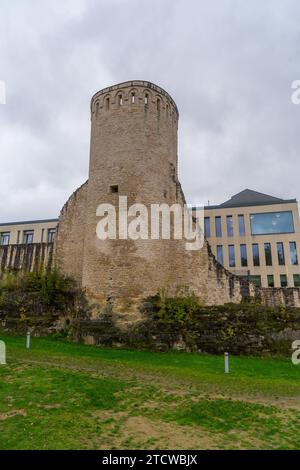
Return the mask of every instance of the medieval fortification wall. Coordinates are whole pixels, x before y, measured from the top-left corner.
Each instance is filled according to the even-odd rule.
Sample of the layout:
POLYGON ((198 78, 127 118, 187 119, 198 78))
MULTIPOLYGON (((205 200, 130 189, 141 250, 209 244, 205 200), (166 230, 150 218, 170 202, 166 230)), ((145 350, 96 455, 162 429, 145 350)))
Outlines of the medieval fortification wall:
POLYGON ((179 116, 176 104, 167 92, 152 83, 140 81, 132 81, 113 86, 96 93, 91 101, 91 139, 89 180, 73 194, 61 213, 56 241, 56 258, 63 271, 75 276, 95 302, 99 305, 106 306, 108 302, 116 311, 125 312, 142 299, 164 288, 173 293, 178 286, 189 286, 205 304, 222 304, 228 302, 240 302, 245 293, 252 295, 254 291, 247 289, 238 278, 229 273, 217 263, 206 242, 200 251, 187 251, 184 240, 99 240, 95 232, 99 219, 95 213, 99 204, 108 203, 118 206, 118 196, 128 196, 128 206, 140 202, 150 209, 151 204, 184 204, 184 197, 177 176, 177 133, 179 116))
POLYGON ((54 250, 52 244, 14 245, 0 248, 0 266, 2 270, 6 268, 33 270, 41 267, 47 269, 56 264, 64 272, 74 277, 86 291, 90 300, 95 306, 95 317, 106 311, 114 311, 121 317, 133 312, 132 320, 138 319, 138 306, 142 299, 155 294, 163 288, 172 295, 179 286, 188 286, 199 298, 202 303, 208 305, 219 305, 230 302, 239 303, 244 297, 259 296, 263 302, 269 305, 286 304, 300 306, 300 297, 298 288, 288 292, 273 290, 258 290, 250 283, 245 282, 230 273, 218 264, 206 240, 201 250, 189 251, 185 247, 186 240, 165 239, 152 240, 113 239, 101 240, 97 237, 96 229, 99 218, 96 213, 99 204, 108 203, 118 207, 119 196, 127 196, 127 206, 143 203, 148 209, 153 204, 184 205, 185 200, 178 177, 177 133, 179 116, 176 104, 167 92, 152 83, 141 81, 132 81, 119 84, 100 91, 93 96, 91 103, 91 134, 89 179, 73 193, 61 211, 54 250))

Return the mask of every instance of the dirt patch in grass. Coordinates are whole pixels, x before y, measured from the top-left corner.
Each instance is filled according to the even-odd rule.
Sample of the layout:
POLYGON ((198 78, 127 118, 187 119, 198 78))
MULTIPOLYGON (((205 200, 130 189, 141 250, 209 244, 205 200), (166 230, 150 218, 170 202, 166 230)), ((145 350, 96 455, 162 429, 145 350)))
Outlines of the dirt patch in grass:
POLYGON ((46 410, 54 409, 58 409, 62 408, 63 405, 61 404, 39 404, 38 407, 46 410))
POLYGON ((107 439, 111 449, 119 449, 121 448, 154 450, 159 448, 163 450, 178 449, 215 449, 219 448, 216 442, 216 437, 198 427, 188 426, 181 426, 175 423, 170 423, 160 420, 153 420, 144 416, 129 416, 124 412, 119 412, 115 413, 108 411, 93 413, 100 418, 107 431, 96 446, 99 450, 107 448, 107 439))
POLYGON ((26 411, 23 409, 19 409, 21 410, 12 410, 8 412, 2 413, 0 413, 0 421, 4 421, 10 418, 12 418, 16 416, 22 416, 26 417, 27 415, 26 411))
POLYGON ((97 410, 92 413, 92 416, 100 418, 102 420, 108 420, 113 418, 113 419, 118 421, 119 420, 125 417, 129 414, 125 412, 113 412, 109 410, 97 410))
POLYGON ((167 423, 161 420, 155 421, 143 416, 135 416, 127 419, 124 424, 121 437, 123 441, 130 440, 133 445, 141 446, 146 445, 146 449, 156 449, 158 445, 159 448, 164 450, 173 449, 205 449, 209 448, 212 449, 216 446, 215 437, 212 439, 210 435, 199 428, 195 428, 188 426, 180 426, 173 423, 167 423))

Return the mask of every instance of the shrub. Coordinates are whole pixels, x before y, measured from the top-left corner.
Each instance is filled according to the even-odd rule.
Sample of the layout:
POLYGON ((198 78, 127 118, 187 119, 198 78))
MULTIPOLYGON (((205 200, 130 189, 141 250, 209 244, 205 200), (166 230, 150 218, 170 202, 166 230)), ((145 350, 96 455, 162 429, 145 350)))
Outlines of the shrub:
POLYGON ((180 325, 186 324, 192 322, 196 313, 201 309, 201 306, 199 300, 191 290, 185 286, 178 287, 174 297, 169 297, 167 290, 161 290, 159 294, 154 299, 155 317, 166 323, 174 323, 180 325))
POLYGON ((6 272, 0 276, 0 317, 4 320, 11 318, 17 318, 22 322, 27 324, 32 323, 34 317, 37 319, 43 317, 44 319, 57 317, 61 315, 70 316, 74 319, 84 313, 87 303, 84 293, 78 286, 74 279, 61 273, 55 269, 46 273, 6 272))

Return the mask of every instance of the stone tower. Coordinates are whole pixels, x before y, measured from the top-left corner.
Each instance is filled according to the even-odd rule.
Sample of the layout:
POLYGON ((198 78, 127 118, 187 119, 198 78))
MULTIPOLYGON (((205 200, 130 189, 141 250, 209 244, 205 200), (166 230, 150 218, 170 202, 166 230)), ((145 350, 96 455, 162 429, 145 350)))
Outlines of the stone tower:
POLYGON ((151 204, 184 204, 184 197, 177 176, 177 144, 178 112, 176 104, 167 92, 152 83, 141 81, 129 81, 101 90, 93 96, 91 103, 91 135, 89 180, 72 195, 61 211, 56 242, 56 261, 62 270, 78 279, 92 300, 101 306, 111 305, 118 312, 125 312, 149 295, 154 295, 161 287, 174 291, 178 285, 188 285, 207 305, 241 300, 241 282, 216 263, 207 242, 200 251, 186 251, 185 240, 153 240, 133 239, 100 240, 95 231, 100 218, 96 214, 99 204, 108 203, 118 207, 119 196, 127 196, 128 206, 141 203, 149 208, 151 204))
POLYGON ((151 286, 156 278, 158 286, 169 278, 169 261, 165 265, 164 260, 172 255, 169 244, 150 240, 112 240, 102 241, 96 238, 95 228, 99 219, 96 215, 97 206, 103 201, 118 206, 119 196, 128 196, 128 206, 137 203, 143 203, 149 208, 151 203, 164 203, 172 204, 178 200, 179 188, 177 184, 177 136, 178 110, 172 98, 161 88, 148 82, 136 81, 119 84, 94 94, 91 104, 91 142, 89 180, 87 194, 87 213, 84 248, 83 283, 100 301, 107 299, 123 299, 125 303, 128 297, 135 298, 147 294, 147 285, 151 286), (160 265, 160 273, 155 269, 160 265))

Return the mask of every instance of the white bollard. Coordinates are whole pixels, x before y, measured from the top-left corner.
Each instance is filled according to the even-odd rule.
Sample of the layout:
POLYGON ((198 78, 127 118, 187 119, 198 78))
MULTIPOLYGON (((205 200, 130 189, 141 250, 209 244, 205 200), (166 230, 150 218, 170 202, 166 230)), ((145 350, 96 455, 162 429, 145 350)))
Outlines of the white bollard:
POLYGON ((30 349, 30 332, 27 332, 26 341, 26 348, 29 349, 30 349))
POLYGON ((230 353, 226 352, 224 354, 225 369, 225 373, 229 373, 229 354, 230 353))
POLYGON ((6 346, 4 342, 5 341, 0 340, 0 364, 5 365, 6 363, 6 346))

